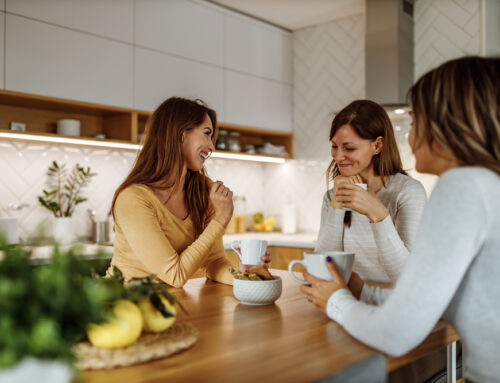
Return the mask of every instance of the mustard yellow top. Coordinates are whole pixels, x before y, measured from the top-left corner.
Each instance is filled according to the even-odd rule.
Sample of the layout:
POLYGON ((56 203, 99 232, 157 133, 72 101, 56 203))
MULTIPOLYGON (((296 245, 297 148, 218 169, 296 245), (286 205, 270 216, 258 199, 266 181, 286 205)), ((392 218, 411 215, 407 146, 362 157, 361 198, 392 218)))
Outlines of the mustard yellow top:
POLYGON ((222 239, 224 228, 220 223, 212 219, 203 232, 195 239, 194 227, 190 216, 183 220, 171 213, 160 201, 148 186, 139 184, 134 184, 123 190, 116 199, 115 206, 115 228, 114 255, 106 274, 111 275, 113 266, 117 266, 122 272, 126 280, 136 277, 141 278, 155 273, 158 279, 174 287, 182 287, 195 272, 201 268, 207 277, 216 281, 228 284, 233 284, 233 278, 229 271, 230 263, 225 257, 222 239))

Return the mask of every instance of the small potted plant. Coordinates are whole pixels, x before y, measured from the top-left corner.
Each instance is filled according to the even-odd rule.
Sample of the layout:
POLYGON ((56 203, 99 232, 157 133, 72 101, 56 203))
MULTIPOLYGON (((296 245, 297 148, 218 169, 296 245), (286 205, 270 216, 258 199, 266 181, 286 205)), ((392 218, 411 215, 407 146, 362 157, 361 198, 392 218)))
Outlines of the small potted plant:
MULTIPOLYGON (((74 371, 73 364, 75 360, 73 346, 77 341, 85 338, 87 326, 91 323, 101 323, 106 319, 102 308, 110 300, 114 299, 122 291, 114 286, 110 286, 104 278, 95 278, 90 263, 77 256, 75 248, 63 253, 56 247, 48 265, 34 266, 29 253, 23 249, 21 245, 7 245, 4 236, 0 233, 0 305, 0 382, 17 382, 21 383, 35 381, 57 383, 70 383, 74 371)), ((98 261, 102 263, 107 262, 102 256, 98 256, 98 261)))
POLYGON ((53 225, 53 233, 55 241, 61 244, 67 244, 71 242, 73 238, 71 218, 77 205, 88 200, 82 196, 82 191, 89 184, 92 177, 97 174, 91 172, 90 167, 84 168, 77 163, 70 172, 67 170, 65 164, 60 165, 55 161, 53 161, 47 172, 48 182, 47 181, 48 190, 43 189, 43 196, 38 196, 38 200, 41 205, 53 213, 55 218, 53 225))

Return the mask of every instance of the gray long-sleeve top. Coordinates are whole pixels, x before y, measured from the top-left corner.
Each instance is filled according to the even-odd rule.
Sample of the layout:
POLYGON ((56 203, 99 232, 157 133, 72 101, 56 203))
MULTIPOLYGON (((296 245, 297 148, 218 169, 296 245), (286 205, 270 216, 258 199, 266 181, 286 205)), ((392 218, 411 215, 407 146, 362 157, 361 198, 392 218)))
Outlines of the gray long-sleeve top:
POLYGON ((429 333, 441 316, 454 326, 461 338, 464 349, 465 377, 477 382, 500 382, 500 365, 499 361, 500 331, 500 176, 492 171, 476 167, 464 167, 447 171, 440 178, 426 207, 408 263, 394 289, 379 307, 358 301, 345 289, 338 290, 330 298, 327 305, 328 316, 339 323, 353 336, 367 344, 391 355, 402 355, 418 345, 429 333))
POLYGON ((371 280, 380 282, 393 283, 397 280, 407 261, 427 199, 425 190, 420 182, 408 176, 399 173, 389 177, 385 186, 377 194, 377 198, 387 207, 389 214, 385 219, 377 223, 370 223, 366 216, 353 211, 350 228, 343 225, 345 210, 332 208, 329 203, 332 190, 325 193, 323 201, 320 227, 316 251, 343 250, 356 253, 353 270, 365 280, 371 280))

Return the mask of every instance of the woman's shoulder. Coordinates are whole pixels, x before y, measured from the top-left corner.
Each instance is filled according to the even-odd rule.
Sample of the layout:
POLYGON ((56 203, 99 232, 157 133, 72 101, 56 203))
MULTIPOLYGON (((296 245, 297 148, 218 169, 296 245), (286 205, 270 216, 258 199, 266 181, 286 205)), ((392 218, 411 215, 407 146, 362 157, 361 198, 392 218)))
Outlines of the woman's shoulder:
POLYGON ((151 200, 154 195, 150 188, 146 185, 140 184, 133 184, 128 186, 121 191, 117 197, 117 203, 123 203, 132 202, 140 200, 151 200))
POLYGON ((500 175, 493 171, 483 167, 457 167, 444 172, 440 177, 437 185, 441 188, 460 188, 465 191, 468 188, 473 191, 476 187, 483 188, 492 189, 496 191, 500 191, 500 175))

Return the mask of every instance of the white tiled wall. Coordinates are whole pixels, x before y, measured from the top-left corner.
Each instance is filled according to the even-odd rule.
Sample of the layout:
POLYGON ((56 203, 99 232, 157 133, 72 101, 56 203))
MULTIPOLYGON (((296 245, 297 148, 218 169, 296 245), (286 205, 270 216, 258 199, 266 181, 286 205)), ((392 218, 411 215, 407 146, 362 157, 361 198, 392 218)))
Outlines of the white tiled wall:
POLYGON ((465 55, 477 55, 481 53, 481 12, 482 0, 418 0, 415 4, 415 13, 414 17, 415 23, 414 37, 415 49, 414 55, 415 59, 415 79, 434 67, 448 60, 465 55))
MULTIPOLYGON (((87 215, 87 209, 94 209, 99 216, 105 217, 109 210, 114 192, 128 173, 135 159, 135 154, 131 152, 96 149, 79 148, 66 146, 35 144, 29 144, 18 142, 0 142, 0 217, 10 216, 17 217, 20 235, 23 239, 36 236, 40 225, 50 221, 51 213, 39 205, 37 198, 45 187, 47 167, 55 160, 60 164, 65 163, 68 168, 78 163, 82 166, 90 166, 92 171, 96 173, 84 195, 89 200, 77 206, 74 216, 74 228, 77 236, 89 236, 91 223, 87 215), (30 207, 17 212, 8 209, 9 203, 28 203, 30 207)), ((221 180, 233 190, 235 195, 245 195, 248 212, 264 210, 263 175, 263 166, 239 161, 231 161, 219 159, 210 159, 207 164, 207 170, 210 177, 215 180, 221 180)), ((47 235, 50 235, 50 225, 47 225, 47 235)))

